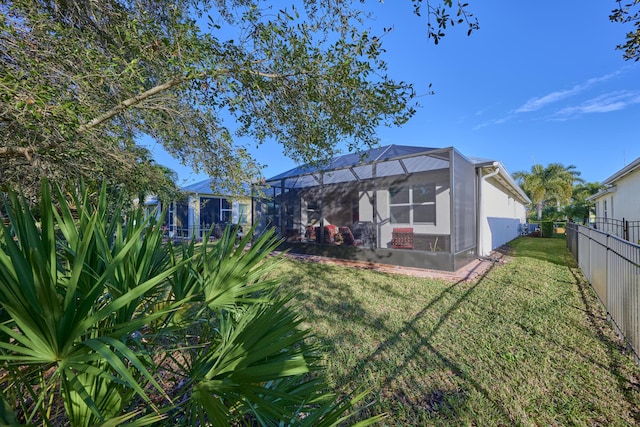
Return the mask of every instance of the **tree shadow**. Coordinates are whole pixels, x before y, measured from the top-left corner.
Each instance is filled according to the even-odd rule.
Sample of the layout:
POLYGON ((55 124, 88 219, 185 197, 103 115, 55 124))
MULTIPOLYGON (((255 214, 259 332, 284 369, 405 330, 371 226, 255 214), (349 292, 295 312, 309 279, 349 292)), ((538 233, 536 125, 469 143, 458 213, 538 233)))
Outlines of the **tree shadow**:
MULTIPOLYGON (((452 314, 469 299, 470 295, 480 286, 496 265, 493 265, 477 278, 473 285, 469 287, 443 312, 434 326, 425 334, 418 325, 425 316, 448 296, 453 295, 454 291, 466 281, 457 281, 445 289, 401 328, 386 340, 380 343, 376 349, 367 357, 360 360, 354 368, 352 376, 357 378, 366 369, 370 369, 377 364, 384 364, 382 354, 405 345, 407 335, 412 335, 417 339, 410 349, 403 349, 403 361, 387 374, 383 387, 391 388, 391 381, 405 371, 412 371, 412 361, 416 358, 423 358, 425 349, 436 357, 440 363, 446 367, 465 384, 465 388, 454 387, 447 390, 439 389, 421 389, 421 399, 411 403, 420 405, 430 412, 438 412, 444 408, 446 413, 459 411, 471 388, 480 394, 511 424, 517 423, 499 400, 493 398, 491 392, 472 376, 464 366, 445 354, 432 343, 432 339, 449 320, 452 314), (447 402, 457 401, 458 408, 447 407, 447 402)), ((402 399, 404 391, 399 388, 394 397, 402 399)), ((421 388, 416 381, 414 387, 421 388)))
MULTIPOLYGON (((379 377, 374 394, 381 400, 388 400, 386 406, 377 404, 367 408, 371 415, 382 409, 391 412, 391 417, 412 417, 422 410, 422 416, 454 423, 464 420, 466 403, 471 393, 481 396, 498 419, 506 425, 517 425, 522 421, 511 407, 493 392, 492 385, 474 375, 473 360, 457 348, 451 349, 437 341, 456 324, 464 325, 456 314, 458 310, 474 310, 499 319, 502 315, 500 306, 478 304, 472 297, 479 287, 497 284, 491 275, 498 264, 493 265, 472 282, 462 280, 445 284, 439 282, 440 291, 431 295, 419 309, 400 324, 390 325, 388 314, 365 301, 352 288, 335 279, 335 275, 349 274, 351 281, 366 283, 373 298, 401 300, 416 298, 404 289, 402 280, 413 280, 402 276, 353 268, 304 261, 297 266, 299 273, 292 275, 291 280, 297 280, 298 299, 319 317, 310 321, 329 321, 329 328, 343 328, 334 338, 318 335, 330 354, 347 353, 362 339, 352 332, 359 327, 377 329, 379 340, 365 353, 354 349, 345 371, 334 377, 337 390, 351 390, 369 376, 379 377), (430 381, 422 377, 434 372, 441 377, 451 375, 454 381, 430 381), (318 289, 307 288, 304 282, 310 278, 319 283, 318 289)), ((556 338, 552 332, 511 318, 511 325, 520 330, 522 336, 535 336, 549 343, 549 347, 559 348, 573 354, 577 353, 589 365, 612 372, 634 413, 634 419, 640 421, 633 393, 637 399, 638 380, 625 375, 619 364, 620 345, 615 343, 602 325, 606 320, 589 299, 589 292, 572 259, 571 263, 563 265, 570 270, 574 280, 561 278, 559 286, 577 287, 582 304, 575 301, 579 297, 550 301, 552 305, 583 312, 600 340, 607 349, 609 357, 605 360, 598 360, 595 356, 556 338)), ((544 298, 544 293, 524 284, 516 284, 520 289, 544 298)), ((505 361, 497 360, 493 365, 500 370, 505 361)), ((469 345, 474 345, 473 338, 463 334, 463 339, 469 339, 469 345)), ((554 263, 560 265, 557 255, 554 263)), ((554 279, 548 271, 548 280, 554 279)), ((530 251, 523 256, 530 256, 530 251)))
MULTIPOLYGON (((301 277, 311 274, 315 280, 324 280, 329 296, 321 297, 302 290, 298 298, 303 302, 332 315, 341 313, 341 321, 348 321, 366 327, 376 328, 385 336, 366 357, 358 359, 348 373, 336 379, 338 389, 348 389, 361 378, 371 373, 384 372, 384 379, 377 393, 394 401, 394 407, 401 407, 410 412, 410 406, 414 405, 435 416, 446 413, 454 417, 463 407, 471 388, 481 394, 509 425, 517 422, 499 400, 495 399, 487 388, 473 377, 463 365, 445 354, 432 343, 432 339, 449 320, 452 314, 464 304, 495 266, 490 267, 471 284, 464 280, 451 283, 398 329, 393 329, 386 325, 387 317, 382 313, 373 313, 363 306, 349 289, 331 284, 331 275, 347 269, 356 281, 361 272, 345 268, 332 269, 323 264, 303 263, 301 277), (414 365, 420 360, 435 369, 444 368, 460 379, 457 384, 443 384, 436 388, 426 387, 415 376, 414 365), (392 383, 400 376, 414 379, 410 391, 405 388, 397 387, 392 383), (434 310, 438 312, 438 320, 430 330, 424 330, 420 325, 426 318, 431 319, 434 310), (392 353, 401 355, 400 361, 391 369, 386 357, 392 353), (442 313, 436 308, 440 305, 449 305, 442 313), (431 355, 435 356, 436 361, 431 361, 431 355)), ((377 292, 383 292, 393 298, 401 299, 409 297, 391 284, 386 273, 378 273, 381 280, 387 280, 386 285, 375 288, 377 292)), ((346 329, 342 332, 348 336, 322 341, 329 347, 328 351, 333 354, 354 341, 346 329)))
POLYGON ((600 362, 608 371, 612 373, 616 380, 619 388, 632 409, 632 416, 637 423, 640 424, 640 411, 637 400, 632 398, 632 392, 640 392, 640 377, 636 374, 631 378, 622 372, 620 364, 621 357, 628 357, 632 354, 630 348, 626 347, 623 340, 617 338, 611 334, 611 325, 606 317, 602 316, 604 308, 595 295, 595 292, 591 286, 584 278, 578 266, 576 266, 569 268, 572 274, 575 278, 575 283, 581 299, 586 309, 586 317, 589 323, 590 329, 607 350, 607 363, 600 362))

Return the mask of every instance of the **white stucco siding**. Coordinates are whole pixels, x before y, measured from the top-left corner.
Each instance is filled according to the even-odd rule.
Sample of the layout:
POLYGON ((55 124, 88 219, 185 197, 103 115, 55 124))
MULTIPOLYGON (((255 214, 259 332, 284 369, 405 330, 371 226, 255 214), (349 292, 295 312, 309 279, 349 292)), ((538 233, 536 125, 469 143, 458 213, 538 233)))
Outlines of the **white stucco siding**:
POLYGON ((480 223, 480 241, 478 244, 478 249, 479 255, 484 256, 490 255, 491 251, 519 236, 520 232, 520 224, 525 222, 526 218, 526 207, 490 178, 482 181, 481 196, 481 201, 482 205, 480 223))
POLYGON ((608 200, 608 217, 622 220, 623 218, 630 221, 640 221, 640 169, 636 169, 635 171, 616 182, 616 191, 603 199, 608 200))

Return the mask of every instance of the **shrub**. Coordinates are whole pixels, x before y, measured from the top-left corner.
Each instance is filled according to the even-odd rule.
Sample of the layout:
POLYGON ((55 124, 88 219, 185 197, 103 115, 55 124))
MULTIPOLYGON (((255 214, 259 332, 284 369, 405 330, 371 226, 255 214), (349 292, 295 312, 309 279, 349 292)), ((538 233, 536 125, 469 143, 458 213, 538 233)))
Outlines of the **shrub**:
POLYGON ((94 206, 84 190, 68 201, 59 189, 53 195, 44 182, 38 223, 32 214, 28 203, 12 192, 3 202, 9 225, 0 224, 0 363, 1 383, 0 423, 85 426, 102 425, 334 425, 349 418, 355 404, 364 394, 340 401, 327 390, 319 349, 311 343, 290 299, 277 293, 280 280, 264 278, 278 266, 280 258, 268 256, 279 242, 272 232, 265 233, 247 248, 252 232, 236 243, 236 233, 229 228, 216 243, 189 243, 174 247, 163 242, 163 230, 139 210, 126 210, 122 199, 114 206, 108 205, 104 187, 94 206))
POLYGON ((552 221, 542 221, 540 225, 541 233, 542 237, 552 237, 554 233, 554 222, 552 221))

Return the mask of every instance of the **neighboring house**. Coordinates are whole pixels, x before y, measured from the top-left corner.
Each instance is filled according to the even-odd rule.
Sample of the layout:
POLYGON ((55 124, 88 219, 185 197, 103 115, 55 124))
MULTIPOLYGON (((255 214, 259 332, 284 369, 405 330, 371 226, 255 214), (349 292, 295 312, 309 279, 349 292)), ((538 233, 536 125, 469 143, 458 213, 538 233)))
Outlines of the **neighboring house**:
POLYGON ((494 249, 519 236, 522 223, 526 222, 526 205, 531 202, 499 161, 467 158, 452 147, 442 149, 394 145, 389 145, 364 152, 337 157, 321 168, 306 166, 295 168, 267 180, 263 190, 267 197, 256 201, 255 209, 258 231, 274 226, 286 240, 284 245, 292 251, 391 264, 454 271, 478 256, 487 256, 494 249))
POLYGON ((640 157, 602 182, 606 188, 587 199, 595 202, 595 212, 598 219, 625 219, 633 221, 640 221, 640 157))
MULTIPOLYGON (((250 227, 252 220, 251 210, 252 202, 251 197, 222 195, 216 193, 211 187, 211 181, 207 179, 181 188, 184 198, 170 203, 167 210, 163 226, 167 229, 168 237, 173 238, 201 239, 212 227, 218 236, 225 226, 238 224, 242 226, 250 227)), ((162 202, 154 198, 150 198, 145 201, 145 206, 157 208, 155 212, 159 215, 163 208, 162 202)))
POLYGON ((595 226, 600 229, 631 241, 637 242, 639 238, 640 218, 640 157, 602 182, 607 188, 586 199, 595 202, 595 226))

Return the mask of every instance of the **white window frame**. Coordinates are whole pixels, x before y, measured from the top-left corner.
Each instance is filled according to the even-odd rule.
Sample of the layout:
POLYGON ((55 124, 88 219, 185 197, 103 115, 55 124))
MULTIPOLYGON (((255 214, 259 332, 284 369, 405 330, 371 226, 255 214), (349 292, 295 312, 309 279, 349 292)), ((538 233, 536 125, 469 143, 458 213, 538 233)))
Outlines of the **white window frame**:
POLYGON ((388 207, 388 216, 390 223, 395 224, 420 225, 435 225, 437 216, 436 205, 436 183, 427 183, 425 184, 416 184, 407 186, 391 187, 388 191, 389 200, 388 207), (423 207, 433 206, 433 221, 416 221, 414 211, 416 206, 423 207), (391 212, 394 207, 404 207, 409 209, 409 222, 395 222, 391 212), (433 200, 418 202, 415 201, 416 197, 414 195, 415 191, 422 187, 431 187, 427 189, 433 193, 433 200), (392 203, 392 194, 396 190, 408 190, 408 202, 392 203))

